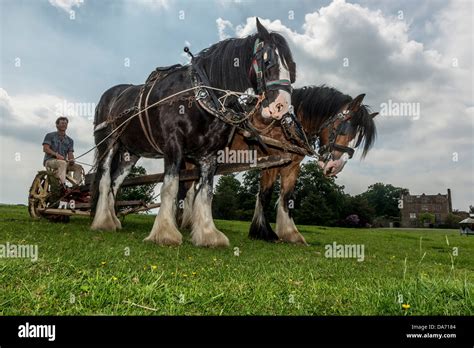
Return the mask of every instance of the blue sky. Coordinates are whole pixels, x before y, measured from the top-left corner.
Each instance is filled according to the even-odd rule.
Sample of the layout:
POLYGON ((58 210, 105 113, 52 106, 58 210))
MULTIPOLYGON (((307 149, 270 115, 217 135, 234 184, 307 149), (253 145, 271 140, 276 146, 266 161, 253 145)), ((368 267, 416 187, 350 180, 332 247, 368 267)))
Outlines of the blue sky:
MULTIPOLYGON (((474 203, 473 158, 472 3, 468 1, 380 1, 374 0, 352 1, 243 1, 104 0, 1 0, 0 5, 1 28, 0 97, 1 126, 0 143, 2 154, 0 180, 0 202, 26 203, 25 193, 35 172, 41 165, 41 141, 46 132, 53 130, 58 105, 69 102, 95 104, 106 89, 118 83, 142 83, 154 67, 188 62, 181 49, 188 43, 194 53, 225 37, 245 36, 255 30, 254 17, 259 16, 267 27, 283 34, 289 42, 297 63, 297 86, 327 84, 353 96, 366 92, 366 102, 376 111, 390 101, 397 103, 419 103, 421 115, 381 115, 377 117, 378 139, 374 149, 365 160, 353 159, 337 179, 352 194, 363 192, 372 183, 383 182, 409 188, 412 193, 445 193, 448 186, 453 190, 454 208, 465 210, 474 203), (347 57, 350 66, 342 65, 347 57), (130 66, 123 64, 127 58, 130 66)), ((72 113, 69 132, 76 142, 76 154, 80 153, 93 145, 91 115, 72 113)), ((149 171, 159 171, 162 167, 161 161, 143 160, 149 171)))

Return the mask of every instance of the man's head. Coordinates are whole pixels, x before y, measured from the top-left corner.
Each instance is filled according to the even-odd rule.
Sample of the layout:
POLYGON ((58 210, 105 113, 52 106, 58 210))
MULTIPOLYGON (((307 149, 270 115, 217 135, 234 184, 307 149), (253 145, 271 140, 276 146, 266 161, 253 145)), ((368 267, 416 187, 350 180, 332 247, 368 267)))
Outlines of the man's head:
POLYGON ((56 127, 58 131, 65 132, 67 128, 68 124, 68 119, 67 117, 61 116, 62 117, 58 117, 56 121, 56 127))

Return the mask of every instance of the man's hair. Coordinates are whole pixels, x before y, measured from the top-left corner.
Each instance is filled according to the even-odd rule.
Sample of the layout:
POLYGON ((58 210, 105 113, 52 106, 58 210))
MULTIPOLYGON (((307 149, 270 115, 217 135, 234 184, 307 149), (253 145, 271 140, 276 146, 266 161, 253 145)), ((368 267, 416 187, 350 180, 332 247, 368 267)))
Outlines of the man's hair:
POLYGON ((58 125, 60 121, 64 120, 65 121, 68 123, 69 121, 67 117, 61 116, 62 117, 58 117, 56 121, 56 125, 58 125))

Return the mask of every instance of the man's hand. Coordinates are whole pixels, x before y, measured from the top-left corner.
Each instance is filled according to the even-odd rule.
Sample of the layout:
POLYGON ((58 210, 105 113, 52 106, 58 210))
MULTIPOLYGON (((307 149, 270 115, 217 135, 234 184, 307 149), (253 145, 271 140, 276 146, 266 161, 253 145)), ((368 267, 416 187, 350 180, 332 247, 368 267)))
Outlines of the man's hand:
POLYGON ((56 159, 61 160, 65 160, 65 158, 61 155, 57 153, 56 154, 56 159))

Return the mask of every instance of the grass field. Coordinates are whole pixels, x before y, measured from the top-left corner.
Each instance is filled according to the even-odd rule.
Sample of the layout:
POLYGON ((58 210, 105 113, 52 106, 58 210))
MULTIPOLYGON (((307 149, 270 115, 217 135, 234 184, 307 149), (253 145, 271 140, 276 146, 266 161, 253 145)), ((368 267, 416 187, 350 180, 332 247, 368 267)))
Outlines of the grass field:
POLYGON ((189 241, 189 232, 184 232, 184 244, 180 247, 162 247, 142 241, 151 228, 155 216, 137 215, 127 217, 121 232, 93 232, 88 229, 89 218, 72 217, 69 225, 30 220, 26 207, 0 206, 0 244, 38 244, 39 258, 35 263, 28 259, 0 258, 0 315, 377 315, 474 315, 474 236, 460 236, 456 230, 417 230, 353 229, 301 226, 301 230, 310 246, 308 247, 248 240, 247 235, 249 222, 216 221, 217 226, 230 238, 231 247, 226 249, 206 249, 194 247, 189 241), (363 244, 365 248, 365 261, 346 258, 331 259, 325 257, 325 245, 335 241, 340 244, 363 244), (454 246, 458 249, 458 256, 452 256, 454 246), (236 247, 240 256, 235 255, 236 247))

